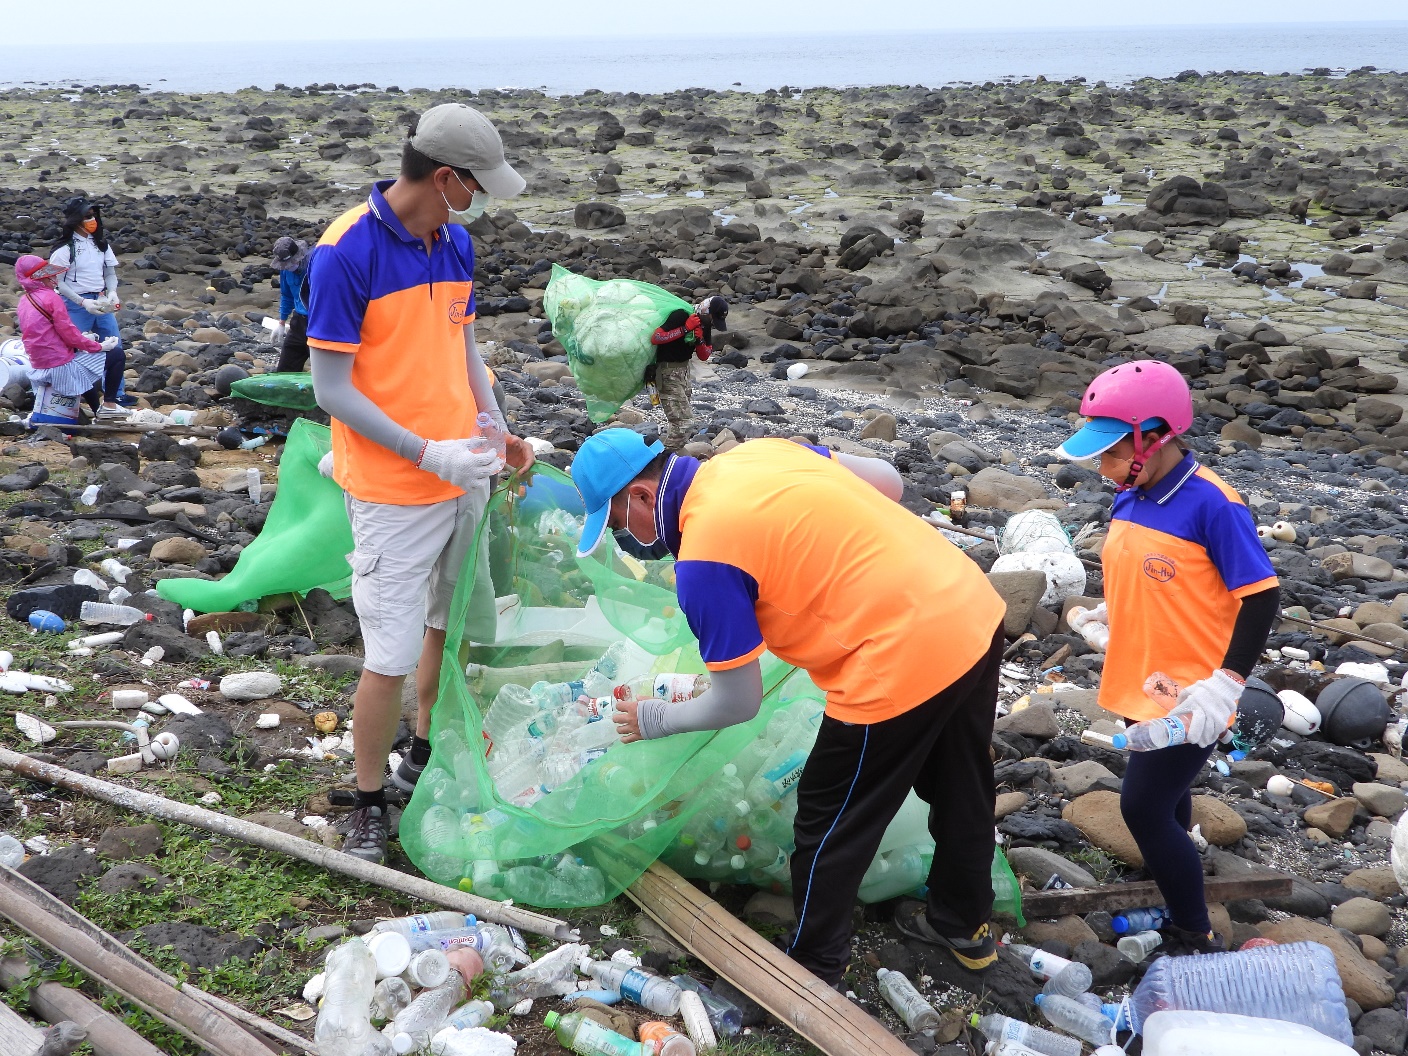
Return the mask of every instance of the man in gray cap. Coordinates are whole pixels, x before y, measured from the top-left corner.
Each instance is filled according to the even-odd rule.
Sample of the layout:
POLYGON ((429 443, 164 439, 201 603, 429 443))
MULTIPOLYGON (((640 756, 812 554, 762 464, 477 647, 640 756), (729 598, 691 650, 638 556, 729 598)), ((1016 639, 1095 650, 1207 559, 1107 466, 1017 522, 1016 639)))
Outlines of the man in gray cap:
MULTIPOLYGON (((376 182, 367 200, 329 225, 309 261, 307 334, 316 399, 332 418, 333 476, 345 491, 354 540, 352 597, 361 625, 366 660, 352 710, 356 735, 356 804, 344 827, 344 851, 373 862, 384 860, 389 830, 384 774, 400 714, 401 690, 405 675, 417 671, 418 715, 413 743, 391 780, 404 794, 412 790, 429 758, 430 713, 437 691, 450 603, 489 495, 491 478, 504 466, 496 453, 471 442, 483 433, 475 419, 486 412, 507 438, 507 463, 522 471, 532 464, 532 448, 509 432, 492 394, 491 380, 475 343, 474 250, 466 226, 482 215, 488 199, 520 194, 526 183, 506 161, 500 135, 484 115, 460 103, 433 106, 409 130, 398 179, 376 182)), ((471 640, 493 642, 496 619, 484 539, 464 633, 471 640)))

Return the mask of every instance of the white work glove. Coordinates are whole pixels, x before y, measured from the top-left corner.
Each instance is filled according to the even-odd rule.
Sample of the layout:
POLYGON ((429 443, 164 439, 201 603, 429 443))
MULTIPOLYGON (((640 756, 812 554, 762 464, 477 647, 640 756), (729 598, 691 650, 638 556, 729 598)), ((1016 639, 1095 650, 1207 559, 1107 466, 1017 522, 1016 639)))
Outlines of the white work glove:
POLYGON ((1170 717, 1180 719, 1187 728, 1187 741, 1203 747, 1212 745, 1229 727, 1235 715, 1244 686, 1220 668, 1208 678, 1194 683, 1180 692, 1177 705, 1168 713, 1170 717))
POLYGON ((287 328, 285 324, 281 322, 270 334, 269 343, 275 347, 281 347, 286 337, 287 332, 287 328))
POLYGON ((120 338, 116 336, 110 336, 100 341, 101 351, 106 352, 112 351, 118 348, 120 344, 120 338))
POLYGON ((88 298, 82 298, 80 303, 82 308, 91 315, 98 315, 107 314, 103 306, 99 300, 88 298))
POLYGON ((329 451, 318 461, 317 468, 319 474, 328 479, 332 479, 334 470, 333 467, 333 452, 329 451))
POLYGON ((444 441, 429 441, 416 465, 459 488, 468 490, 490 479, 502 465, 494 451, 475 451, 468 438, 444 441))

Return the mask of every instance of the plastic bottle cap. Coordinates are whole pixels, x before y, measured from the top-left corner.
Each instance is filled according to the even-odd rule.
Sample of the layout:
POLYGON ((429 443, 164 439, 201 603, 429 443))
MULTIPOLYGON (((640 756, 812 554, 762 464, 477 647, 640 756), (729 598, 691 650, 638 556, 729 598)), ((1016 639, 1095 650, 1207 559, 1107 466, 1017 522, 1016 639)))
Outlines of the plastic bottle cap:
POLYGON ((1117 734, 1110 737, 1115 748, 1123 750, 1128 747, 1128 738, 1123 734, 1117 734))
POLYGON ((398 1054, 406 1054, 411 1052, 415 1047, 415 1042, 413 1037, 409 1033, 401 1032, 394 1035, 391 1041, 393 1050, 398 1054))
POLYGON ((1037 993, 1034 997, 1034 1003, 1039 1006, 1040 1006, 1048 995, 1041 993, 1037 993))
POLYGON ((737 847, 741 850, 747 850, 751 848, 752 842, 750 838, 746 835, 740 835, 735 842, 737 847))
POLYGON ((544 1026, 549 1029, 554 1029, 560 1018, 560 1014, 555 1011, 551 1011, 546 1014, 544 1022, 544 1026))

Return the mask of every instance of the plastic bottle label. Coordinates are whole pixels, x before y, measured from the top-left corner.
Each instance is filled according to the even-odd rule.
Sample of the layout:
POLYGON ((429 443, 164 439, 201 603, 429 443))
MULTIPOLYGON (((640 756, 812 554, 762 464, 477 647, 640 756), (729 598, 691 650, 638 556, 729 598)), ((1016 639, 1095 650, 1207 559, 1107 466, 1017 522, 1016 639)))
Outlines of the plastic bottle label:
POLYGON ((1068 960, 1047 952, 1038 950, 1032 956, 1030 964, 1031 970, 1044 979, 1050 979, 1072 963, 1068 960))
POLYGON ((1157 719, 1158 723, 1167 727, 1169 739, 1166 746, 1174 746, 1186 742, 1187 731, 1183 723, 1176 719, 1170 718, 1157 719))
POLYGON ((797 784, 805 767, 808 756, 807 752, 798 750, 787 757, 785 761, 764 774, 765 779, 772 784, 778 794, 779 799, 786 795, 797 784))
POLYGON ((661 674, 656 677, 653 686, 654 696, 669 703, 678 703, 691 699, 699 676, 693 674, 661 674))
POLYGON ((645 987, 651 982, 653 977, 637 968, 632 968, 620 981, 618 988, 622 995, 637 1004, 641 1004, 641 998, 645 987))

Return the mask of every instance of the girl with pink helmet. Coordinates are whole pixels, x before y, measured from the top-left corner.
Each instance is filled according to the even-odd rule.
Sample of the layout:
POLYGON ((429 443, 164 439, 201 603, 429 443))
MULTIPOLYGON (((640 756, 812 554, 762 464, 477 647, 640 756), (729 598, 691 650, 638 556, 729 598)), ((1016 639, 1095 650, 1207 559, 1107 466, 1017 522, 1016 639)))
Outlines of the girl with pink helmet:
POLYGON ((1099 459, 1099 472, 1118 487, 1101 559, 1110 632, 1099 696, 1101 706, 1136 723, 1169 713, 1144 692, 1144 682, 1155 672, 1167 673, 1181 688, 1175 712, 1188 717, 1185 740, 1161 749, 1131 753, 1121 788, 1121 812, 1169 909, 1162 948, 1169 953, 1215 952, 1224 948, 1223 939, 1212 931, 1204 895, 1202 861, 1187 833, 1191 825, 1191 791, 1218 740, 1232 724, 1244 683, 1258 660, 1279 611, 1279 583, 1242 499, 1177 441, 1194 424, 1190 389, 1180 373, 1167 363, 1151 360, 1123 364, 1103 372, 1089 385, 1080 407, 1088 421, 1057 450, 1069 460, 1099 459))

